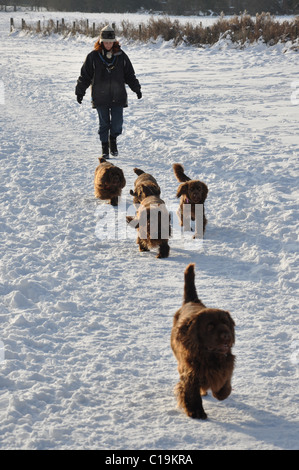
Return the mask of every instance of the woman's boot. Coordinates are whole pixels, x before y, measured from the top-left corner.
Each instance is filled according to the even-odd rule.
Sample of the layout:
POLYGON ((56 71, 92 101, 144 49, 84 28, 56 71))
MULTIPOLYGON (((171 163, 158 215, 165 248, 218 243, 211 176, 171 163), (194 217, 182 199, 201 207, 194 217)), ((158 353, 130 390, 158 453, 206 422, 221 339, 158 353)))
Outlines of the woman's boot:
POLYGON ((109 159, 109 146, 108 142, 102 142, 102 158, 109 159))
POLYGON ((110 151, 112 156, 118 156, 118 152, 116 140, 116 137, 114 137, 110 135, 110 151))

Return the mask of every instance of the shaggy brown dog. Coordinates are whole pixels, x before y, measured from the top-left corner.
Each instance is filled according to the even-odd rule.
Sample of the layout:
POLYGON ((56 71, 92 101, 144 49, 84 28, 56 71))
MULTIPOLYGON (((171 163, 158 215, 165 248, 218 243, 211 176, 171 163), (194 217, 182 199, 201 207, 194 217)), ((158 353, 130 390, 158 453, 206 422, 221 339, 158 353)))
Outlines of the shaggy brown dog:
POLYGON ((235 342, 234 323, 228 311, 217 309, 207 308, 198 298, 194 281, 194 264, 189 264, 185 271, 185 281, 183 306, 175 313, 171 337, 171 346, 178 363, 178 368, 180 379, 176 387, 176 392, 179 405, 184 409, 188 416, 205 420, 207 416, 203 408, 201 395, 205 395, 208 389, 212 390, 213 396, 219 400, 225 400, 231 393, 231 379, 234 367, 234 357, 231 352, 231 348, 235 342))
POLYGON ((148 251, 152 248, 159 247, 157 258, 164 258, 168 257, 170 248, 168 244, 168 240, 170 236, 170 215, 165 205, 164 201, 157 196, 149 196, 142 200, 135 217, 127 216, 126 220, 130 226, 136 228, 138 232, 136 243, 139 245, 139 251, 148 251))
POLYGON ((191 180, 184 172, 184 167, 180 164, 173 164, 174 173, 178 181, 182 183, 178 188, 176 196, 180 199, 180 205, 179 216, 182 227, 183 225, 186 229, 190 229, 190 221, 186 220, 186 214, 184 218, 184 205, 185 207, 185 214, 187 210, 185 205, 189 205, 191 212, 191 220, 196 222, 196 226, 194 238, 196 238, 204 234, 207 222, 207 220, 205 216, 204 203, 208 194, 208 188, 206 184, 198 180, 191 180), (195 209, 201 207, 202 209, 202 213, 199 212, 199 209, 195 209))
POLYGON ((160 196, 161 191, 159 186, 155 178, 151 175, 138 168, 134 168, 134 171, 138 176, 134 184, 134 191, 130 189, 130 193, 133 197, 133 203, 136 205, 141 203, 143 199, 149 196, 160 196))
POLYGON ((126 181, 122 170, 111 163, 106 161, 107 160, 103 158, 99 158, 100 163, 97 167, 95 171, 94 180, 94 185, 95 197, 104 200, 110 200, 110 203, 115 206, 118 205, 118 198, 121 194, 122 190, 126 184, 126 181))

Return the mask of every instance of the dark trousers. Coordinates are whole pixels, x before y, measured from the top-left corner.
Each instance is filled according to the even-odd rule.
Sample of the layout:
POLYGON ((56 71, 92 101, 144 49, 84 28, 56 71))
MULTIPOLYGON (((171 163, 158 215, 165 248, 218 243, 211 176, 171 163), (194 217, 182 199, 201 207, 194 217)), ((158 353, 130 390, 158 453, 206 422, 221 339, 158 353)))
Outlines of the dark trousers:
POLYGON ((99 131, 98 131, 101 142, 108 142, 109 135, 116 138, 122 133, 123 119, 123 107, 116 106, 112 107, 104 106, 96 108, 99 116, 99 131))

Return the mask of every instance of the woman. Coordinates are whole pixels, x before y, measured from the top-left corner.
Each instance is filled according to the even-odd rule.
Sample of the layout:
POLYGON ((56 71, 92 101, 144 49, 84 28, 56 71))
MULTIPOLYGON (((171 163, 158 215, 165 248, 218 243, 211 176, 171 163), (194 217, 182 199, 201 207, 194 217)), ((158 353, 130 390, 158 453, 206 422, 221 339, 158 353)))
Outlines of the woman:
POLYGON ((94 50, 88 54, 86 59, 81 69, 81 73, 78 79, 75 92, 77 96, 78 103, 81 104, 87 88, 91 85, 92 87, 91 95, 92 101, 92 107, 97 109, 99 117, 99 134, 102 145, 102 157, 109 158, 109 147, 112 155, 117 157, 118 153, 116 139, 122 133, 123 119, 123 108, 128 106, 127 100, 126 83, 137 96, 139 100, 142 96, 141 87, 135 73, 129 57, 122 51, 118 41, 116 41, 114 29, 108 25, 101 30, 99 39, 95 43, 94 50))

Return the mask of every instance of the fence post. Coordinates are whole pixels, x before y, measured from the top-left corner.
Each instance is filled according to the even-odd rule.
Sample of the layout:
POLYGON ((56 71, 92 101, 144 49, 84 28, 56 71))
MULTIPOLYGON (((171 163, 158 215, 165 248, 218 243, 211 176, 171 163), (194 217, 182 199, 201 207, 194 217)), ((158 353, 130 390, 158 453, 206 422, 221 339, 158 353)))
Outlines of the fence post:
POLYGON ((94 38, 95 36, 95 23, 94 21, 93 25, 92 34, 94 38))
POLYGON ((139 26, 139 40, 141 40, 142 27, 140 23, 139 26))
POLYGON ((22 17, 21 24, 21 28, 22 30, 25 29, 25 21, 22 17))
POLYGON ((59 20, 57 20, 56 23, 56 33, 60 32, 59 31, 59 20))
POLYGON ((14 28, 14 22, 13 18, 10 18, 10 32, 12 32, 14 28))

